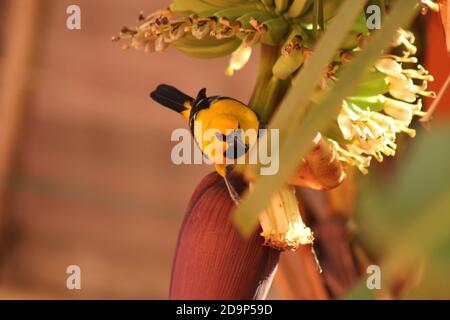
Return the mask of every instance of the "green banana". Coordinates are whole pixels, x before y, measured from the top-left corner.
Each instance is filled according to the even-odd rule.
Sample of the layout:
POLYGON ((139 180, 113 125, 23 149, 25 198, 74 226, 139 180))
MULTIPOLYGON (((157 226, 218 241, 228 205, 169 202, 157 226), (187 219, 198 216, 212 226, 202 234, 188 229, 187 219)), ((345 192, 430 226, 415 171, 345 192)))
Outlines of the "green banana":
POLYGON ((174 0, 170 7, 172 11, 178 14, 185 15, 192 14, 192 13, 205 15, 206 12, 211 13, 224 9, 229 8, 246 8, 247 10, 254 9, 254 10, 263 9, 263 7, 258 1, 254 0, 249 1, 233 0, 174 0))
POLYGON ((244 0, 246 1, 240 0, 200 0, 203 2, 207 4, 212 5, 216 7, 225 9, 226 8, 233 8, 237 7, 251 9, 263 9, 263 6, 256 0, 244 0))
MULTIPOLYGON (((341 5, 343 1, 344 0, 328 0, 323 2, 323 10, 324 22, 328 21, 335 16, 338 9, 341 5)), ((300 21, 303 23, 310 24, 312 25, 314 22, 314 10, 309 10, 308 13, 303 16, 302 16, 300 21)))
POLYGON ((275 7, 274 0, 260 0, 260 1, 266 8, 270 9, 274 9, 275 7))
POLYGON ((277 46, 280 42, 286 35, 289 29, 289 25, 283 17, 277 18, 265 21, 262 24, 266 27, 267 31, 262 34, 261 43, 273 46, 277 46))
POLYGON ((212 9, 200 12, 201 13, 194 14, 200 18, 208 18, 215 17, 217 13, 225 9, 219 9, 219 10, 216 8, 212 9))
POLYGON ((352 96, 375 96, 383 94, 389 92, 389 85, 387 76, 383 73, 377 71, 373 72, 370 72, 367 74, 365 76, 354 91, 352 96))
MULTIPOLYGON (((232 20, 236 20, 245 15, 248 14, 248 9, 244 8, 237 7, 235 8, 229 8, 220 10, 211 15, 217 18, 224 18, 232 20)), ((251 12, 254 13, 255 11, 251 12)))
POLYGON ((275 5, 275 12, 280 15, 287 11, 291 3, 291 0, 276 0, 274 1, 275 5))
POLYGON ((242 3, 244 1, 236 0, 201 0, 202 2, 213 5, 217 7, 221 7, 224 8, 236 6, 242 3))
POLYGON ((382 95, 378 95, 376 96, 360 97, 356 97, 354 96, 346 98, 346 99, 350 106, 353 104, 354 105, 363 110, 367 110, 368 109, 371 111, 378 112, 382 110, 383 110, 385 103, 387 98, 382 95))
POLYGON ((287 56, 280 56, 276 63, 275 63, 272 71, 275 77, 282 80, 286 80, 290 76, 303 64, 304 60, 301 52, 300 52, 287 56))
POLYGON ((218 40, 212 37, 208 37, 204 39, 199 40, 191 36, 186 36, 177 41, 173 44, 177 49, 186 54, 198 58, 216 58, 226 56, 230 54, 236 50, 240 46, 241 42, 238 38, 230 38, 218 40))
POLYGON ((303 32, 301 26, 295 25, 288 38, 284 46, 283 51, 284 51, 275 63, 272 70, 274 76, 279 79, 284 80, 288 78, 302 65, 304 61, 304 57, 302 51, 300 48, 300 44, 302 37, 303 32), (290 52, 286 52, 286 46, 291 46, 290 52))
POLYGON ((200 0, 174 0, 172 4, 170 6, 171 11, 175 12, 176 13, 185 15, 188 12, 195 13, 199 13, 205 11, 216 9, 217 11, 218 7, 215 5, 209 4, 204 2, 200 0))
POLYGON ((341 48, 345 50, 348 50, 353 49, 358 46, 358 36, 359 34, 366 35, 370 32, 369 31, 367 27, 366 20, 364 13, 362 13, 357 19, 352 26, 351 31, 344 41, 341 48))
POLYGON ((352 30, 351 28, 352 33, 359 34, 363 34, 365 35, 369 33, 369 31, 367 25, 367 21, 364 13, 361 13, 355 21, 352 26, 352 30))
POLYGON ((310 8, 313 3, 313 0, 293 0, 292 4, 291 5, 285 15, 288 18, 295 18, 300 16, 304 13, 310 8))

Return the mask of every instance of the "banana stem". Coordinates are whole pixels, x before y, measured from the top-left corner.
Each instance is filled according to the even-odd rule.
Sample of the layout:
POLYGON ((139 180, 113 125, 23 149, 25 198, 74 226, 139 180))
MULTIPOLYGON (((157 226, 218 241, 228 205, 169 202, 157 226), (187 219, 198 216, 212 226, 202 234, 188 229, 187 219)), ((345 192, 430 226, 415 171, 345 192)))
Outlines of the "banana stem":
POLYGON ((289 81, 285 80, 280 80, 274 77, 272 73, 273 67, 279 56, 279 49, 280 48, 261 44, 261 48, 259 68, 256 84, 252 96, 250 100, 249 105, 258 115, 262 124, 266 124, 273 112, 284 96, 289 85, 289 81))
MULTIPOLYGON (((259 68, 256 84, 251 98, 248 105, 258 114, 261 124, 265 126, 286 93, 290 83, 290 79, 286 80, 279 80, 273 76, 272 70, 275 63, 279 59, 280 50, 278 47, 261 44, 259 68)), ((244 173, 246 166, 238 164, 235 168, 236 172, 244 173)))
POLYGON ((253 109, 259 115, 263 104, 266 87, 272 76, 272 68, 278 57, 278 48, 276 47, 261 44, 260 53, 260 58, 258 74, 256 84, 251 98, 249 104, 253 109))
POLYGON ((286 92, 289 85, 289 80, 281 80, 272 75, 267 86, 266 98, 261 109, 260 114, 260 119, 262 123, 267 123, 276 108, 283 98, 286 92))

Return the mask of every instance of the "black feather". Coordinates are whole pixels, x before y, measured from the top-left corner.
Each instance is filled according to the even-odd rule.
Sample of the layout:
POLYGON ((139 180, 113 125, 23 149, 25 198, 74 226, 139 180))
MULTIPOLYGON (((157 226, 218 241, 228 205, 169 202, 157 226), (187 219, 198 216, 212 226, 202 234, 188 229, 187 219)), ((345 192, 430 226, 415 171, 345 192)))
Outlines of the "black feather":
POLYGON ((172 95, 176 97, 181 101, 185 101, 183 102, 189 101, 193 101, 194 99, 188 95, 185 94, 176 88, 172 86, 164 84, 162 84, 157 87, 157 90, 169 94, 167 95, 172 95))
POLYGON ((200 101, 207 98, 206 93, 206 88, 204 88, 200 90, 197 96, 196 101, 200 101))
POLYGON ((157 102, 166 107, 179 113, 183 112, 187 109, 184 104, 188 102, 192 103, 194 100, 193 98, 185 94, 174 87, 168 85, 162 84, 157 87, 152 93, 151 91, 150 97, 157 102))

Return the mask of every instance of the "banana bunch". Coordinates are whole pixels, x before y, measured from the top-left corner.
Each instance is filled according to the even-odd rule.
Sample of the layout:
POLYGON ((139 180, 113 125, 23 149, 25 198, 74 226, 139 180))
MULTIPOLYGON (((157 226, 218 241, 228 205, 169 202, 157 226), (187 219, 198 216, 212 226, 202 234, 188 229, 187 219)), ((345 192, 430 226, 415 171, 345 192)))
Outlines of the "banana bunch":
MULTIPOLYGON (((324 0, 323 3, 323 12, 324 22, 327 22, 334 17, 337 11, 343 2, 345 0, 324 0)), ((311 25, 314 23, 314 19, 315 15, 314 14, 313 5, 310 5, 308 10, 301 15, 301 22, 307 24, 311 25)))
POLYGON ((290 27, 286 19, 267 9, 264 4, 259 1, 221 0, 175 0, 169 9, 158 11, 146 17, 140 16, 141 24, 133 28, 124 28, 115 40, 131 40, 130 44, 124 47, 137 49, 144 48, 146 52, 162 51, 171 45, 189 55, 201 58, 214 58, 228 55, 238 48, 243 43, 247 48, 259 43, 276 46, 286 37, 290 27))
MULTIPOLYGON (((314 0, 260 0, 264 5, 267 10, 274 12, 278 15, 282 15, 287 19, 295 21, 296 23, 311 24, 313 23, 314 15, 314 0)), ((342 3, 342 0, 324 0, 323 3, 323 12, 324 20, 327 21, 331 19, 334 15, 339 7, 342 3)))
MULTIPOLYGON (((226 25, 235 30, 234 35, 243 40, 249 34, 254 33, 258 33, 258 38, 261 43, 269 45, 276 46, 285 36, 289 29, 289 24, 283 17, 279 16, 272 12, 266 10, 257 2, 252 2, 244 6, 237 5, 234 7, 227 8, 214 9, 198 13, 199 18, 207 18, 215 20, 220 24, 226 25), (256 6, 253 4, 259 4, 256 6)), ((215 34, 213 31, 213 37, 215 34)))
POLYGON ((312 8, 313 4, 313 0, 260 0, 268 10, 275 12, 279 15, 283 15, 287 18, 297 18, 308 12, 312 8))
POLYGON ((202 59, 210 59, 217 58, 229 55, 233 53, 240 46, 241 42, 239 39, 234 38, 230 38, 219 40, 212 38, 205 39, 199 42, 195 37, 191 36, 186 36, 177 41, 172 45, 176 48, 183 53, 189 56, 202 59))
POLYGON ((361 13, 358 17, 353 24, 351 29, 344 42, 341 46, 342 50, 350 50, 355 48, 361 46, 361 41, 367 37, 370 33, 367 27, 367 23, 366 18, 364 13, 361 13))
POLYGON ((174 12, 180 15, 184 15, 199 14, 203 12, 213 12, 217 11, 221 9, 236 8, 242 8, 250 10, 252 9, 257 10, 261 10, 265 7, 257 0, 249 0, 245 1, 237 0, 174 0, 170 6, 170 9, 174 12))
MULTIPOLYGON (((250 1, 228 0, 175 0, 171 7, 172 12, 183 15, 189 14, 190 19, 209 19, 215 22, 216 27, 224 24, 229 29, 225 36, 220 32, 214 31, 214 26, 209 29, 209 35, 218 39, 234 37, 252 45, 258 43, 274 46, 278 46, 284 41, 279 58, 273 69, 274 76, 279 79, 285 80, 299 69, 303 63, 305 55, 309 54, 315 40, 311 30, 314 17, 314 0, 268 0, 250 1), (251 41, 247 41, 250 37, 251 41)), ((216 57, 229 54, 232 49, 237 47, 237 42, 230 40, 221 42, 205 41, 195 42, 188 39, 177 42, 174 46, 187 54, 199 57, 216 57)), ((368 34, 363 12, 344 43, 343 49, 350 49, 358 46, 359 36, 368 34)), ((330 21, 343 0, 326 0, 323 5, 323 14, 325 21, 330 21)))
MULTIPOLYGON (((280 79, 286 79, 302 65, 302 49, 310 47, 315 40, 306 34, 311 31, 311 27, 314 17, 314 0, 174 0, 168 9, 158 11, 146 17, 140 16, 141 24, 134 28, 126 28, 113 40, 130 40, 130 44, 124 48, 144 48, 146 52, 162 51, 172 45, 184 53, 198 58, 215 58, 228 55, 238 49, 245 49, 259 43, 271 46, 278 46, 285 42, 280 54, 280 59, 274 70, 274 75, 280 79), (298 43, 300 38, 302 43, 300 48, 298 43), (289 47, 295 48, 290 51, 289 47)), ((323 7, 325 21, 331 19, 342 0, 325 0, 323 7)), ((352 35, 348 42, 349 48, 356 43, 357 37, 352 35)), ((359 34, 362 27, 358 25, 354 31, 359 34)))

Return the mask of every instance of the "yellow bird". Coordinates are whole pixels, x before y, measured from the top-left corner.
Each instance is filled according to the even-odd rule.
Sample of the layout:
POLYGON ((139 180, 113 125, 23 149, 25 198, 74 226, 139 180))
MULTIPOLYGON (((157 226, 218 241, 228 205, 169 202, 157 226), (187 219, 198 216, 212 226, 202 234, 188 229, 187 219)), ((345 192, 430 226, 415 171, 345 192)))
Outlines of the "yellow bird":
POLYGON ((223 177, 232 198, 236 202, 238 202, 239 197, 234 189, 229 183, 226 177, 227 173, 227 159, 233 160, 245 155, 252 146, 249 137, 243 134, 249 130, 254 130, 257 136, 260 126, 260 122, 257 114, 249 107, 243 103, 233 98, 221 96, 206 96, 206 89, 201 89, 195 99, 185 94, 172 86, 161 84, 150 95, 152 99, 164 106, 179 113, 189 121, 190 129, 194 139, 204 155, 210 159, 215 165, 216 172, 223 177), (204 133, 208 131, 214 133, 213 139, 205 139, 204 133), (224 150, 218 154, 216 150, 224 150))

